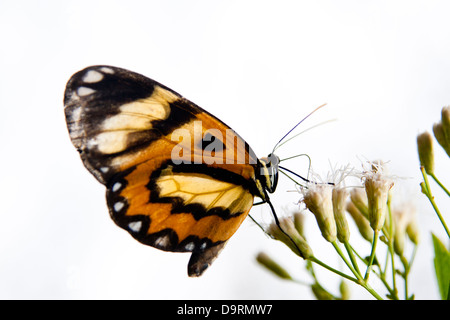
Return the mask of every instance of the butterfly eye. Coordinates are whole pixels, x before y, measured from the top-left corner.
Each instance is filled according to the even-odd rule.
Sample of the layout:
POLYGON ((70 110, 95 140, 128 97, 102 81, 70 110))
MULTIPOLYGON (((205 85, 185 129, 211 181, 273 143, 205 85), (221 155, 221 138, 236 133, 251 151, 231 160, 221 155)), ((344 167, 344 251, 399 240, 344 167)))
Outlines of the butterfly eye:
POLYGON ((268 159, 271 165, 272 166, 277 168, 280 161, 279 157, 276 155, 272 153, 268 155, 268 159))
POLYGON ((261 173, 261 174, 264 178, 266 188, 269 193, 273 193, 275 190, 277 186, 278 180, 278 167, 279 159, 276 155, 272 154, 269 154, 268 157, 261 158, 260 160, 262 164, 261 173))

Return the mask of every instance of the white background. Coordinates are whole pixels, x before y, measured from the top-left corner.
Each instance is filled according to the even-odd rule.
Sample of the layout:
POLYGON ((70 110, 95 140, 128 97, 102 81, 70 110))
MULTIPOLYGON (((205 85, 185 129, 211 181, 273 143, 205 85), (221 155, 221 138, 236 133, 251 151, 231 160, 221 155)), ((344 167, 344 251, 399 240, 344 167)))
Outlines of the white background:
MULTIPOLYGON (((109 217, 104 197, 104 188, 84 168, 67 134, 62 101, 66 82, 74 72, 92 64, 108 64, 133 70, 163 83, 214 114, 243 136, 259 156, 267 155, 285 132, 314 108, 324 103, 329 104, 303 123, 300 130, 330 119, 338 120, 303 134, 279 149, 281 158, 305 152, 311 157, 315 171, 325 174, 330 166, 350 163, 360 169, 362 159, 390 161, 391 174, 398 176, 395 187, 402 202, 410 202, 417 207, 422 240, 411 275, 410 291, 420 299, 437 299, 438 292, 433 270, 430 230, 445 239, 443 231, 425 198, 419 192, 420 175, 415 143, 416 135, 440 119, 440 108, 450 103, 450 2, 446 1, 176 1, 0 1, 0 169, 0 298, 94 299, 313 299, 307 287, 277 279, 255 263, 254 256, 262 250, 270 254, 300 280, 311 282, 304 266, 288 249, 267 237, 247 218, 219 258, 201 278, 191 279, 185 274, 189 255, 163 252, 140 244, 115 225, 109 217)), ((345 271, 331 248, 320 236, 312 215, 308 221, 307 236, 316 256, 345 271)), ((272 198, 280 215, 300 197, 286 178, 272 198)), ((436 144, 437 174, 449 187, 448 158, 436 144)), ((337 294, 338 278, 316 267, 321 283, 337 294)), ((268 207, 252 208, 252 214, 265 224, 272 220, 268 207)), ((448 220, 449 200, 433 185, 437 200, 448 220)), ((308 165, 300 160, 286 165, 304 175, 308 165)), ((351 241, 368 252, 368 246, 353 230, 351 241)), ((372 298, 361 289, 352 287, 353 298, 372 298)), ((384 292, 375 282, 373 287, 384 292)))

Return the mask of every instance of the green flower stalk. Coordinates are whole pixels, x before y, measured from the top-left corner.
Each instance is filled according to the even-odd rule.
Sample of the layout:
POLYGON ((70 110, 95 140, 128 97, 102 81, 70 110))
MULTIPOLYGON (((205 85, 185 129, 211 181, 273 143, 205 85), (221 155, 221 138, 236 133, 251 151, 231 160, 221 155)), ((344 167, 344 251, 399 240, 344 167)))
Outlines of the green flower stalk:
POLYGON ((432 137, 430 133, 426 131, 422 133, 417 136, 417 142, 420 164, 424 167, 427 174, 432 175, 434 172, 434 158, 433 145, 433 141, 432 137))

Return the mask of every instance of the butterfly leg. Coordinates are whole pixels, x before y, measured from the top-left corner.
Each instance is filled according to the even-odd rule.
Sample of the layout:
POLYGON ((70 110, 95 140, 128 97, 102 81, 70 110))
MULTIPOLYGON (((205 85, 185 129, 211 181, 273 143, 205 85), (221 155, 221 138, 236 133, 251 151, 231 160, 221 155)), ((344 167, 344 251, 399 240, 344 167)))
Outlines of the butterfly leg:
POLYGON ((263 201, 259 201, 261 202, 254 203, 253 206, 261 205, 262 204, 267 203, 263 201))
POLYGON ((304 257, 301 251, 294 240, 292 238, 289 234, 285 232, 281 226, 278 218, 274 208, 271 202, 269 201, 267 201, 271 209, 272 213, 274 217, 275 222, 278 227, 282 232, 284 234, 288 237, 288 238, 294 245, 301 257, 305 258, 304 257))

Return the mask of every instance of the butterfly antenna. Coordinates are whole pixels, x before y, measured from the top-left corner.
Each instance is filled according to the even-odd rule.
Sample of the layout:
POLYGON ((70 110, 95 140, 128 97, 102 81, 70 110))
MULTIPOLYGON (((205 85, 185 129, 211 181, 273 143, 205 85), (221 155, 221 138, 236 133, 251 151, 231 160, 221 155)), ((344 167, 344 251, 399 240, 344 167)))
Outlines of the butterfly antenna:
POLYGON ((281 143, 280 142, 276 148, 278 148, 302 134, 315 128, 330 122, 336 121, 338 119, 330 119, 325 121, 324 121, 310 127, 298 133, 286 140, 281 143))
POLYGON ((311 182, 309 179, 305 178, 291 170, 285 167, 281 166, 279 166, 279 169, 289 172, 289 173, 294 175, 299 178, 308 183, 312 183, 311 182))
POLYGON ((309 160, 310 164, 311 162, 311 161, 308 155, 306 154, 299 154, 285 158, 279 160, 279 162, 287 161, 288 160, 303 156, 306 156, 309 160))
POLYGON ((292 128, 282 137, 274 147, 272 153, 276 150, 280 143, 298 126, 305 120, 315 112, 326 105, 327 104, 324 104, 316 108, 301 120, 292 128))
MULTIPOLYGON (((318 184, 326 184, 334 186, 336 184, 332 182, 321 183, 312 181, 308 179, 303 177, 295 172, 285 167, 279 166, 279 169, 289 172, 289 173, 294 175, 299 178, 308 183, 312 183, 317 185, 318 184)), ((281 172, 286 175, 287 174, 282 171, 279 172, 281 172)), ((292 178, 291 179, 292 181, 292 178)))

